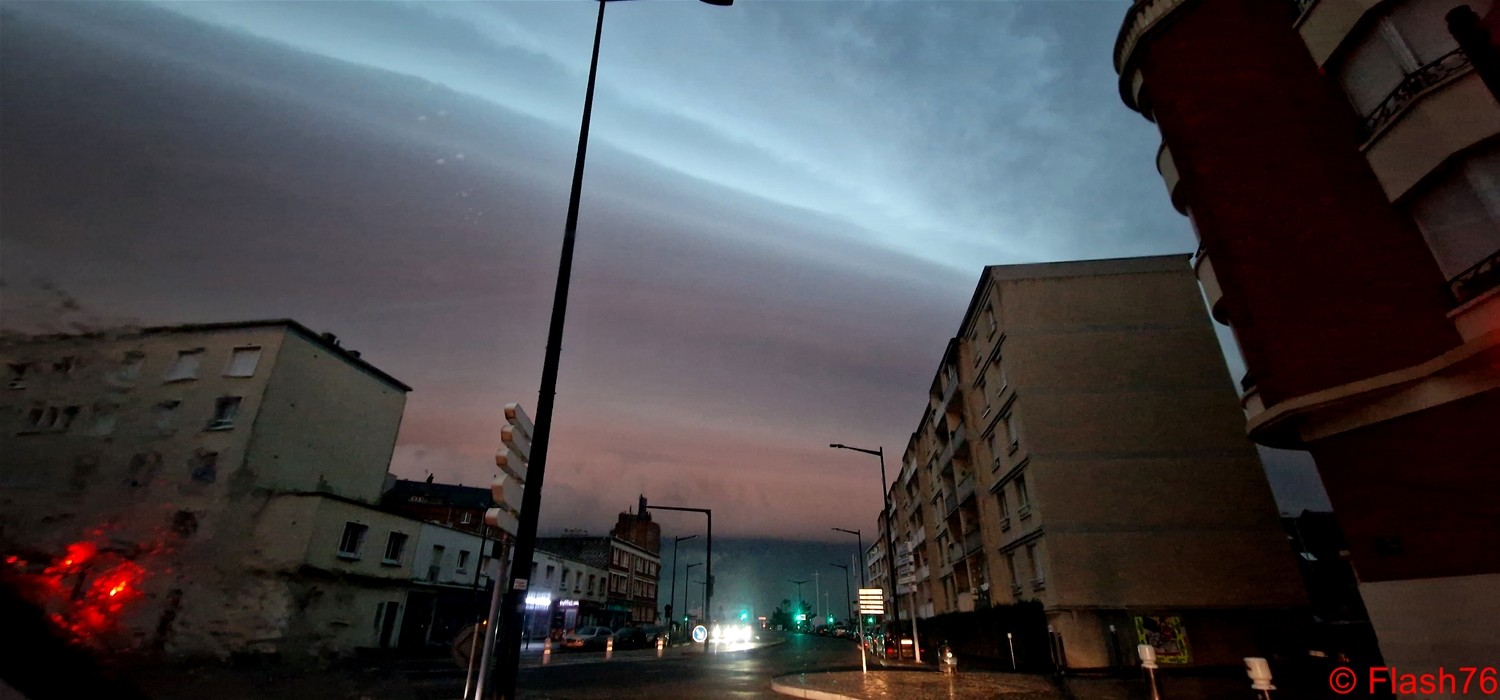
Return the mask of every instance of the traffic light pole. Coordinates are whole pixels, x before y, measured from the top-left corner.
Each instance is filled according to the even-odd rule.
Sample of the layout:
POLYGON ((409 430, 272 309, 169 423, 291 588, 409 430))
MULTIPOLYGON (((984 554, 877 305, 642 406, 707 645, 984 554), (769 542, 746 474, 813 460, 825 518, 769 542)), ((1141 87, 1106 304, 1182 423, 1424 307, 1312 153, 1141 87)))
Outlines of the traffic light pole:
MULTIPOLYGON (((707 517, 705 579, 704 619, 708 630, 712 630, 711 600, 714 584, 712 569, 712 509, 657 506, 646 504, 645 509, 650 510, 661 510, 704 513, 707 517)), ((705 644, 705 650, 709 644, 706 637, 705 644)), ((675 566, 675 549, 674 551, 674 568, 675 566)))
POLYGON ((535 545, 541 496, 549 445, 578 218, 591 115, 606 2, 599 0, 596 27, 560 261, 547 340, 529 461, 528 476, 519 516, 512 565, 502 607, 498 632, 500 639, 495 696, 503 700, 514 700, 520 659, 521 625, 535 545))

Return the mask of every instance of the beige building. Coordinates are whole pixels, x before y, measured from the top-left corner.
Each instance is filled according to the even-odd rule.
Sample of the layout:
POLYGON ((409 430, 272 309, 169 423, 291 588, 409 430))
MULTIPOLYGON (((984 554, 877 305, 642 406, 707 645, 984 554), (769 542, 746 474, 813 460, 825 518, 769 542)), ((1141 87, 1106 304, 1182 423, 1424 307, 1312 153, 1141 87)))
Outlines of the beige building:
POLYGON ((420 523, 370 508, 379 498, 409 389, 327 335, 318 335, 291 320, 168 327, 92 335, 20 339, 0 348, 10 376, 0 392, 0 547, 12 558, 8 572, 38 582, 37 594, 78 634, 120 651, 177 656, 224 656, 239 652, 337 652, 394 644, 420 523))
MULTIPOLYGON (((1040 601, 1073 669, 1107 667, 1137 644, 1137 624, 1151 626, 1153 618, 1178 618, 1191 644, 1190 664, 1226 664, 1253 653, 1252 634, 1292 618, 1306 602, 1256 450, 1244 436, 1234 389, 1197 288, 1189 255, 986 267, 958 332, 943 355, 926 407, 892 487, 897 552, 911 551, 918 617, 1028 600, 1040 601)), ((902 617, 912 602, 903 595, 902 617)))

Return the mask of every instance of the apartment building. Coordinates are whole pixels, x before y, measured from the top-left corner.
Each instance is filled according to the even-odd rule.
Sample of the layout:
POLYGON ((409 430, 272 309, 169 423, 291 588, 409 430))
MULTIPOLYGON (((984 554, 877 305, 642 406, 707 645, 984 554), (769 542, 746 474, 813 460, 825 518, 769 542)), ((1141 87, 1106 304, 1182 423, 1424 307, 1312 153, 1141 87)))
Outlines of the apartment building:
POLYGON ((1029 600, 1040 601, 1072 668, 1110 667, 1167 619, 1192 645, 1172 662, 1210 665, 1232 663, 1257 651, 1257 634, 1286 629, 1305 616, 1306 601, 1257 452, 1244 435, 1236 395, 1198 290, 1188 255, 986 267, 955 337, 945 348, 919 424, 906 447, 892 493, 897 551, 911 551, 916 608, 921 617, 1029 600))
POLYGON ((123 653, 221 657, 236 653, 346 653, 357 647, 393 646, 400 634, 401 612, 413 574, 412 551, 422 524, 376 509, 409 389, 328 335, 315 333, 292 320, 173 326, 88 335, 11 339, 0 350, 10 377, 0 392, 0 547, 6 554, 5 576, 24 585, 75 635, 123 653))
POLYGON ((1122 99, 1161 129, 1163 143, 1156 162, 1173 205, 1190 220, 1201 242, 1194 264, 1215 319, 1233 329, 1249 369, 1242 400, 1248 435, 1260 444, 1308 451, 1314 459, 1343 530, 1385 661, 1416 673, 1486 662, 1500 652, 1500 532, 1500 456, 1491 433, 1500 422, 1500 106, 1494 92, 1500 88, 1500 13, 1492 0, 1266 0, 1138 0, 1128 10, 1114 49, 1122 99))
POLYGON ((529 587, 526 599, 527 619, 524 623, 531 638, 542 638, 553 632, 569 632, 582 627, 597 625, 608 625, 613 619, 608 610, 608 597, 609 573, 607 569, 538 549, 534 553, 529 587))
POLYGON ((570 536, 537 538, 537 549, 607 572, 606 604, 597 623, 615 629, 629 625, 657 624, 659 617, 657 604, 660 579, 660 526, 652 521, 649 514, 622 512, 616 525, 608 537, 570 536))

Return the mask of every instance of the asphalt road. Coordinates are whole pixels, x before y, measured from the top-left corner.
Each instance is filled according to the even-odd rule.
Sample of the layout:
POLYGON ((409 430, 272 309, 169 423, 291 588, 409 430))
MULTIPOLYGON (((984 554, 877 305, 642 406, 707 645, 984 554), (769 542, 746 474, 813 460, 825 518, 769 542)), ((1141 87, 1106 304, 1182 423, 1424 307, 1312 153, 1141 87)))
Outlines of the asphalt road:
POLYGON ((745 698, 765 699, 782 697, 771 690, 771 680, 778 675, 809 671, 860 668, 858 648, 852 641, 805 635, 789 635, 784 643, 748 650, 707 654, 670 651, 658 659, 653 652, 645 657, 617 655, 610 661, 602 661, 602 654, 565 654, 554 663, 523 668, 518 683, 518 697, 539 700, 598 700, 608 698, 745 698), (598 658, 596 663, 585 657, 598 658))

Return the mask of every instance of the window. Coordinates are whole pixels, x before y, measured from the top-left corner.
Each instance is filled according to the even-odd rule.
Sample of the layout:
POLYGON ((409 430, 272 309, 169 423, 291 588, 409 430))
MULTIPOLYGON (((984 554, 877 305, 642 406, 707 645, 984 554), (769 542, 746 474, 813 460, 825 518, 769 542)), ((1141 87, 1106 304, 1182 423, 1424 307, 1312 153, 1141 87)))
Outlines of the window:
POLYGON ((89 433, 95 436, 107 436, 113 434, 117 421, 117 407, 111 404, 102 403, 94 405, 92 410, 93 420, 89 433))
POLYGON ((123 356, 120 369, 117 374, 118 378, 124 380, 134 380, 140 377, 143 369, 145 356, 143 352, 137 351, 128 351, 123 356))
POLYGON ((587 591, 589 594, 593 594, 595 590, 596 582, 596 575, 590 574, 588 580, 587 591))
POLYGON ((546 573, 545 580, 551 581, 556 571, 556 567, 553 565, 546 565, 546 573))
POLYGON ((347 521, 338 547, 338 553, 340 557, 356 559, 361 558, 363 545, 369 526, 347 521))
POLYGON ((28 422, 28 431, 39 429, 43 424, 45 418, 46 406, 42 403, 35 403, 32 407, 28 415, 27 424, 28 422))
POLYGON ((995 317, 993 305, 989 305, 986 309, 987 337, 992 337, 997 329, 997 325, 995 317))
POLYGON ((980 417, 987 417, 991 410, 990 398, 986 390, 986 380, 981 376, 977 381, 976 386, 976 390, 981 397, 983 402, 983 411, 980 417))
POLYGON ((1011 414, 1007 414, 1002 419, 1005 434, 1008 446, 1008 452, 1013 453, 1018 449, 1019 443, 1015 417, 1011 414))
POLYGON ((389 535, 382 562, 384 564, 398 565, 401 563, 408 537, 405 533, 393 532, 389 535))
POLYGON ((1014 481, 1016 487, 1019 510, 1020 517, 1024 519, 1030 516, 1031 505, 1028 486, 1024 475, 1018 475, 1014 481))
POLYGON ((999 380, 996 392, 997 399, 1008 386, 1008 376, 1006 368, 998 355, 995 360, 994 364, 998 372, 999 380))
POLYGON ((1492 146, 1484 151, 1471 155, 1426 186, 1411 201, 1408 211, 1422 233, 1445 278, 1454 279, 1495 253, 1500 247, 1500 146, 1492 146))
POLYGON ((1033 575, 1031 582, 1034 590, 1041 590, 1044 586, 1045 577, 1041 566, 1036 543, 1030 543, 1025 546, 1028 564, 1033 575))
POLYGON ((1021 588, 1016 562, 1016 556, 1014 552, 1009 552, 1006 556, 1007 569, 1010 577, 1010 581, 1013 593, 1019 593, 1021 588))
POLYGON ((56 361, 53 365, 53 372, 57 374, 70 375, 77 369, 79 365, 78 358, 73 356, 65 356, 56 361))
POLYGON ((180 405, 180 401, 172 400, 159 402, 154 409, 156 427, 165 430, 171 430, 174 426, 176 411, 180 405))
POLYGON ((168 382, 189 380, 197 378, 199 366, 204 354, 204 350, 200 348, 195 350, 179 351, 176 359, 164 378, 168 382))
POLYGON ((211 483, 216 482, 218 453, 205 451, 200 449, 189 459, 190 476, 193 480, 202 483, 211 483))
POLYGON ((460 514, 460 524, 464 524, 466 525, 472 523, 473 519, 473 514, 466 511, 460 514))
POLYGON ((445 547, 441 545, 433 545, 431 552, 431 556, 428 568, 427 576, 427 580, 436 581, 439 579, 443 560, 445 556, 445 547))
POLYGON ((26 388, 25 380, 25 376, 30 366, 30 363, 13 363, 8 365, 9 373, 7 388, 14 390, 21 390, 26 388))
POLYGON ((261 348, 257 346, 234 347, 231 356, 230 361, 224 372, 224 376, 235 377, 250 377, 254 375, 260 358, 261 348))
POLYGON ((217 399, 213 418, 208 426, 208 430, 218 430, 229 429, 233 427, 235 417, 241 404, 242 398, 234 396, 227 396, 217 399))
POLYGON ((471 552, 466 550, 460 550, 456 570, 459 573, 465 573, 471 557, 471 552))
POLYGON ((1005 488, 1003 486, 996 492, 996 500, 999 509, 1001 530, 1010 530, 1010 510, 1005 488))

